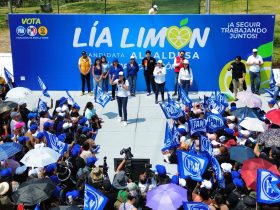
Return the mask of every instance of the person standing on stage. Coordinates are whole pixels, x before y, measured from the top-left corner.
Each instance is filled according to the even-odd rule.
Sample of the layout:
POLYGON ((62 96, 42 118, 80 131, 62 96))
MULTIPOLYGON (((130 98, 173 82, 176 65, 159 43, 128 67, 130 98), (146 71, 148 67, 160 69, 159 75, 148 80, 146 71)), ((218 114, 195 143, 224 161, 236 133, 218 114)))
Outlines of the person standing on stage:
POLYGON ((129 84, 128 80, 124 77, 124 72, 122 71, 121 70, 118 74, 118 76, 115 80, 113 75, 113 80, 112 85, 114 85, 118 87, 117 96, 117 100, 119 117, 118 121, 121 122, 123 121, 123 126, 127 126, 127 110, 128 96, 129 84))
POLYGON ((132 96, 136 96, 136 88, 137 74, 139 70, 139 68, 138 64, 135 60, 135 57, 133 56, 130 57, 130 61, 127 65, 127 77, 129 82, 130 88, 130 95, 132 96))
POLYGON ((149 86, 153 86, 152 87, 153 92, 155 92, 155 86, 154 82, 153 73, 156 63, 156 59, 152 57, 151 56, 151 51, 149 50, 146 51, 146 56, 142 61, 142 65, 143 67, 145 80, 146 84, 147 91, 147 95, 148 97, 151 93, 151 87, 149 86))
POLYGON ((159 92, 161 93, 162 101, 163 103, 164 99, 164 92, 165 82, 166 68, 163 66, 162 61, 163 60, 159 60, 157 65, 154 70, 153 74, 155 78, 155 85, 156 89, 155 96, 155 104, 158 104, 158 96, 159 92))
MULTIPOLYGON (((183 62, 183 67, 180 69, 178 77, 178 85, 181 85, 182 89, 184 89, 187 95, 188 95, 189 90, 193 83, 193 75, 192 70, 189 65, 189 61, 185 59, 183 62)), ((180 99, 180 93, 178 96, 178 102, 180 99)))
POLYGON ((84 51, 82 51, 82 55, 79 59, 78 63, 78 67, 80 71, 82 83, 82 91, 81 96, 83 96, 85 91, 85 82, 87 82, 87 86, 89 95, 93 95, 92 94, 90 86, 90 71, 92 63, 90 58, 88 57, 86 52, 84 51))
POLYGON ((101 61, 103 73, 102 78, 102 87, 103 91, 105 88, 106 93, 108 93, 109 79, 109 65, 107 61, 105 56, 101 56, 101 61))
POLYGON ((118 59, 114 59, 113 62, 114 63, 110 66, 109 73, 110 79, 110 83, 112 86, 112 99, 110 100, 115 100, 115 93, 117 85, 114 83, 114 79, 118 78, 119 74, 119 72, 123 72, 123 67, 119 64, 118 59))
POLYGON ((181 68, 183 68, 183 62, 185 59, 185 51, 180 51, 180 54, 174 58, 174 65, 173 63, 174 69, 174 74, 175 72, 174 81, 174 92, 172 96, 176 96, 177 95, 178 87, 178 76, 181 68))
POLYGON ((96 85, 98 85, 101 89, 102 87, 102 79, 103 71, 100 58, 96 58, 95 61, 95 62, 92 68, 93 82, 93 92, 95 95, 96 85))

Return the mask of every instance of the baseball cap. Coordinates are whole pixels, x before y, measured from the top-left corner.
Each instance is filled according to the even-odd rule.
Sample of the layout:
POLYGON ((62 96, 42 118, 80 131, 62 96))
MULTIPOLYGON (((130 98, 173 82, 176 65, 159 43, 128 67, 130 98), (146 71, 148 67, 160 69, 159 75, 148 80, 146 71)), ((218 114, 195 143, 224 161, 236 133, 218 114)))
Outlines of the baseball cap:
POLYGON ((257 49, 255 48, 251 51, 253 52, 257 52, 257 49))

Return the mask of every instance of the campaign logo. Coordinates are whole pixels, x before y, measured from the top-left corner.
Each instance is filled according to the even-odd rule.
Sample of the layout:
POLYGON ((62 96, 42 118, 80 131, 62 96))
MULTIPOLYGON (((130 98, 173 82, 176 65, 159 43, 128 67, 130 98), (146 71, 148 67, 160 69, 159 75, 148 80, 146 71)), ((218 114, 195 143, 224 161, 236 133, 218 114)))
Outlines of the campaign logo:
POLYGON ((16 29, 16 33, 20 36, 24 36, 26 34, 26 30, 25 27, 21 26, 18 26, 16 29))
POLYGON ((38 34, 42 36, 46 36, 48 34, 48 30, 47 27, 43 26, 40 26, 38 29, 38 34))
POLYGON ((196 157, 192 156, 185 156, 184 161, 185 166, 184 164, 185 169, 189 171, 189 173, 193 175, 194 176, 199 176, 200 174, 200 173, 202 167, 200 162, 196 157))
POLYGON ((280 194, 277 193, 273 188, 272 184, 271 184, 273 180, 272 181, 272 177, 269 173, 267 176, 265 176, 262 182, 262 185, 261 186, 265 195, 270 199, 272 200, 276 200, 280 199, 280 194))
POLYGON ((27 34, 32 37, 36 36, 37 32, 37 28, 34 26, 28 26, 27 29, 27 34))
POLYGON ((207 122, 207 127, 211 129, 219 128, 224 126, 223 118, 222 120, 220 117, 213 114, 209 114, 211 115, 208 115, 206 120, 207 122))

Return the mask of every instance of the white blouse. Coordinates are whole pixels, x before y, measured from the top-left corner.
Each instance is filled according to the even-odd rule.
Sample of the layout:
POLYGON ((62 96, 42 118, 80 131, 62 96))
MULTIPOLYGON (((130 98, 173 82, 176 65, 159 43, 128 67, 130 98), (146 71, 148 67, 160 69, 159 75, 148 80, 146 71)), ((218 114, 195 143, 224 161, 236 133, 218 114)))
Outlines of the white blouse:
POLYGON ((160 67, 156 66, 153 72, 154 77, 155 77, 154 79, 157 84, 161 84, 165 82, 166 68, 164 67, 160 67))
POLYGON ((181 68, 179 72, 178 79, 178 83, 180 83, 180 80, 190 80, 190 82, 193 82, 193 75, 192 70, 193 69, 189 68, 190 71, 188 71, 188 69, 181 68))

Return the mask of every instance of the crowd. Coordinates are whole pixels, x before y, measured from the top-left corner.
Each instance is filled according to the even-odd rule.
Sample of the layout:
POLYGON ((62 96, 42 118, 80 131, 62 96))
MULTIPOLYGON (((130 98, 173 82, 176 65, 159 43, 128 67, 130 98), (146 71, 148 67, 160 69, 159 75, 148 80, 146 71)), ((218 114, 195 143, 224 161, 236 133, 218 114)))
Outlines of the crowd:
MULTIPOLYGON (((249 187, 240 173, 243 162, 239 162, 231 158, 230 149, 240 145, 250 148, 253 152, 255 157, 266 160, 279 170, 280 164, 280 131, 279 123, 267 120, 265 111, 255 107, 249 110, 257 115, 255 119, 265 122, 267 129, 262 133, 243 128, 240 124, 241 117, 234 112, 238 108, 234 102, 229 105, 224 112, 220 113, 224 119, 225 125, 210 131, 190 134, 189 125, 189 119, 206 119, 208 114, 220 114, 214 109, 210 110, 207 104, 207 97, 202 101, 184 107, 184 115, 171 121, 178 134, 175 140, 178 144, 163 148, 162 151, 165 163, 178 164, 178 151, 192 152, 201 155, 200 135, 205 135, 211 142, 214 156, 218 161, 225 179, 224 187, 220 186, 210 162, 202 175, 203 181, 196 181, 190 178, 183 178, 178 174, 169 175, 164 165, 159 164, 155 166, 155 171, 148 168, 140 174, 138 180, 131 180, 127 168, 132 158, 126 150, 124 160, 117 167, 111 184, 107 171, 106 160, 102 166, 96 165, 97 158, 100 145, 96 145, 95 140, 97 133, 102 127, 103 120, 99 117, 92 102, 88 102, 82 111, 77 103, 72 104, 63 96, 55 104, 53 113, 49 112, 53 107, 53 101, 48 109, 40 112, 36 109, 32 110, 27 109, 27 104, 18 104, 0 112, 0 135, 1 145, 14 142, 22 146, 20 151, 13 155, 5 158, 1 156, 0 183, 0 210, 17 209, 20 204, 14 196, 24 183, 36 179, 48 179, 56 186, 54 192, 38 204, 24 205, 24 209, 34 209, 40 205, 40 209, 49 209, 63 205, 78 206, 83 210, 85 185, 90 185, 99 191, 108 198, 105 209, 111 210, 116 209, 121 210, 150 209, 146 205, 148 192, 162 185, 171 183, 187 189, 186 197, 188 201, 200 202, 208 205, 209 209, 223 210, 232 209, 256 209, 256 205, 262 209, 279 209, 279 203, 267 205, 256 202, 256 188, 249 187), (20 161, 29 151, 43 147, 52 147, 50 140, 50 135, 54 135, 63 147, 60 158, 54 163, 41 167, 27 167, 20 161), (274 145, 267 146, 266 141, 272 134, 275 141, 274 145)), ((128 93, 129 90, 132 97, 136 94, 136 79, 139 68, 133 56, 130 60, 126 75, 116 59, 110 67, 106 62, 106 58, 96 59, 92 68, 90 58, 83 52, 79 61, 82 83, 82 95, 84 95, 85 81, 88 85, 88 90, 91 94, 89 71, 92 69, 94 84, 100 84, 108 93, 108 84, 112 84, 112 100, 116 95, 119 108, 120 121, 127 121, 126 109, 128 93), (114 95, 117 88, 119 93, 114 95)), ((157 61, 151 57, 151 53, 148 49, 142 63, 147 89, 147 95, 151 95, 151 87, 155 94, 155 103, 158 103, 159 92, 164 102, 164 88, 166 71, 161 60, 157 61)), ((175 75, 175 88, 179 84, 187 94, 193 82, 192 70, 189 66, 188 60, 184 59, 184 50, 174 59, 175 75)), ((271 109, 279 109, 278 96, 268 102, 271 109)), ((241 58, 237 56, 236 65, 232 63, 231 70, 238 66, 241 58)), ((240 87, 237 80, 233 83, 235 91, 240 87)), ((243 77, 243 70, 237 67, 241 71, 236 78, 243 77)), ((182 96, 175 91, 173 96, 178 95, 177 101, 182 96)), ((276 77, 276 86, 279 87, 279 81, 276 77)), ((260 64, 250 63, 250 58, 248 62, 251 66, 260 64)), ((3 99, 6 91, 2 91, 3 99)), ((256 86, 255 93, 259 90, 256 86)), ((252 74, 252 79, 256 77, 252 74)), ((182 205, 179 209, 183 209, 182 205)))

